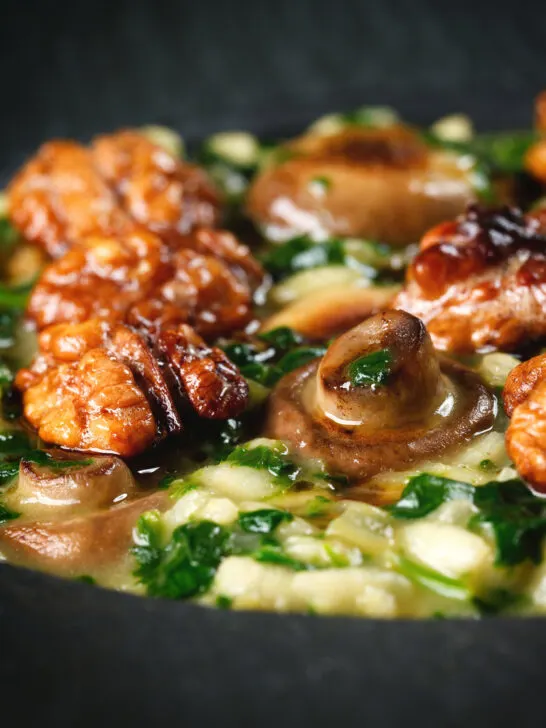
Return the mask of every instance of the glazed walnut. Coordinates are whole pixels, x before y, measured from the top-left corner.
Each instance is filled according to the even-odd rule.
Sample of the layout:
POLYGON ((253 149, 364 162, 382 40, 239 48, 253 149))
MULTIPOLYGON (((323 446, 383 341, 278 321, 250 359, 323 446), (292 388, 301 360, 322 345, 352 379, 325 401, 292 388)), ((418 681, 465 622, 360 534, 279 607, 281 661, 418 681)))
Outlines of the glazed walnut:
POLYGON ((92 154, 96 167, 116 192, 124 209, 137 222, 162 236, 175 236, 189 232, 192 228, 200 226, 215 226, 220 221, 220 201, 217 192, 203 170, 194 165, 180 161, 136 131, 127 130, 100 137, 92 145, 92 154))
POLYGON ((240 244, 231 233, 206 229, 179 238, 176 246, 169 247, 155 235, 143 229, 137 228, 118 238, 92 237, 84 240, 59 259, 47 266, 32 293, 27 310, 28 317, 41 329, 52 324, 66 322, 80 322, 92 317, 115 321, 126 321, 142 332, 157 331, 167 324, 189 323, 206 337, 218 336, 246 326, 252 316, 253 294, 263 277, 262 269, 246 247, 240 244))
POLYGON ((26 239, 36 243, 54 258, 60 256, 79 239, 96 233, 115 234, 125 229, 130 220, 122 210, 113 192, 95 168, 89 151, 79 144, 68 141, 55 141, 43 145, 35 156, 20 171, 14 178, 8 188, 8 203, 10 216, 13 223, 26 239))
POLYGON ((426 323, 436 348, 456 353, 465 353, 494 349, 513 350, 527 341, 537 339, 546 334, 546 315, 544 307, 546 292, 546 239, 538 219, 522 215, 519 210, 506 208, 488 210, 471 205, 455 222, 440 225, 425 236, 419 253, 408 270, 405 287, 394 301, 393 306, 416 315, 426 323))
POLYGON ((181 392, 186 394, 196 412, 202 417, 210 419, 225 419, 241 414, 247 403, 249 390, 247 382, 223 351, 215 347, 209 347, 201 337, 188 325, 182 325, 162 332, 158 338, 156 349, 161 360, 166 363, 181 392))
POLYGON ((546 354, 541 354, 517 366, 508 376, 503 393, 506 412, 512 417, 506 435, 506 444, 507 450, 519 474, 540 492, 546 492, 546 354))
POLYGON ((80 324, 61 324, 47 328, 39 337, 39 352, 31 367, 18 372, 15 384, 23 393, 23 405, 25 417, 45 441, 71 449, 108 452, 128 457, 138 454, 164 437, 181 432, 183 415, 192 407, 201 417, 220 419, 236 416, 245 408, 248 398, 248 384, 220 349, 210 348, 188 325, 163 331, 156 342, 147 341, 126 326, 93 319, 80 324))
POLYGON ((169 277, 172 269, 166 248, 156 236, 144 230, 135 230, 125 235, 114 237, 89 237, 75 246, 60 258, 47 266, 33 289, 27 309, 27 315, 36 325, 39 330, 50 325, 65 322, 79 322, 96 317, 112 320, 123 320, 130 306, 150 294, 151 290, 169 277))
POLYGON ((8 188, 8 203, 11 220, 27 240, 37 243, 52 257, 58 257, 76 243, 92 235, 107 237, 123 234, 137 226, 142 226, 171 240, 189 232, 196 226, 215 226, 220 220, 220 200, 217 192, 204 171, 194 165, 181 161, 136 131, 123 131, 97 140, 91 149, 70 141, 51 142, 42 146, 36 155, 21 169, 8 188))

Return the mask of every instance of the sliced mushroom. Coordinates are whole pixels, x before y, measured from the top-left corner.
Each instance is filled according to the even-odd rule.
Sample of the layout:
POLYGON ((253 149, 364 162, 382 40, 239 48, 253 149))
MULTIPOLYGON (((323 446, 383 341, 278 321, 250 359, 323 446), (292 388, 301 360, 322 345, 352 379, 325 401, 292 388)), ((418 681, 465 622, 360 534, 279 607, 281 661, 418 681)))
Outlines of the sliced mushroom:
POLYGON ((73 576, 113 566, 126 555, 131 544, 132 530, 139 516, 144 512, 151 509, 163 510, 168 505, 168 495, 164 492, 154 492, 88 515, 61 522, 48 522, 18 523, 0 528, 0 547, 12 561, 23 564, 29 564, 67 576, 73 576))
POLYGON ((495 400, 477 376, 465 367, 437 356, 424 326, 418 319, 404 312, 389 311, 370 318, 345 334, 332 344, 323 359, 313 362, 283 378, 272 394, 266 430, 268 435, 287 441, 305 456, 322 460, 330 472, 345 474, 355 486, 381 471, 405 469, 409 465, 441 454, 491 427, 495 412, 495 400), (382 374, 360 382, 352 365, 357 362, 377 361, 384 363, 382 374))
POLYGON ((361 287, 354 286, 337 286, 313 292, 291 304, 269 317, 262 326, 263 332, 286 326, 311 339, 326 339, 345 331, 367 317, 387 308, 400 289, 398 285, 361 287))
POLYGON ((327 135, 310 133, 286 145, 287 160, 266 169, 258 176, 249 191, 248 212, 271 240, 284 241, 299 234, 306 234, 318 240, 333 236, 351 236, 375 238, 395 245, 400 245, 416 242, 429 227, 461 212, 467 202, 475 198, 467 159, 448 151, 428 147, 417 133, 401 125, 382 129, 349 126, 336 133, 327 135))
POLYGON ((94 456, 88 465, 73 465, 61 468, 38 464, 25 459, 20 462, 18 485, 5 496, 4 501, 15 510, 32 514, 32 518, 52 520, 72 515, 86 513, 90 511, 124 501, 139 491, 131 472, 125 463, 119 458, 110 456, 94 456))

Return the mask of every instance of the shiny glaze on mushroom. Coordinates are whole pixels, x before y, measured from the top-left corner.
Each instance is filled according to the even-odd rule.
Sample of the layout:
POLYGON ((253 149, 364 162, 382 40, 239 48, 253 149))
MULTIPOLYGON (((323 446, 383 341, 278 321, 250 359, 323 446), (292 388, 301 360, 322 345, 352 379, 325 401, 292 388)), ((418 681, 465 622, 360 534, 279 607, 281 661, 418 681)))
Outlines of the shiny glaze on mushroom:
POLYGON ((451 152, 429 148, 415 132, 401 125, 379 129, 349 126, 338 132, 326 135, 311 132, 285 145, 287 160, 267 167, 255 180, 250 190, 247 203, 249 214, 270 239, 279 242, 305 233, 318 240, 338 236, 366 237, 397 245, 416 242, 429 227, 462 211, 466 203, 475 197, 466 160, 451 152))
POLYGON ((354 485, 385 469, 400 470, 432 456, 438 456, 472 437, 491 428, 495 413, 495 400, 476 375, 465 367, 437 356, 425 327, 418 319, 404 312, 390 311, 371 317, 335 340, 324 357, 285 377, 273 392, 268 410, 267 431, 269 435, 287 441, 304 456, 323 460, 330 471, 346 475, 354 485), (351 376, 351 364, 377 354, 383 354, 387 358, 384 381, 357 383, 351 376))

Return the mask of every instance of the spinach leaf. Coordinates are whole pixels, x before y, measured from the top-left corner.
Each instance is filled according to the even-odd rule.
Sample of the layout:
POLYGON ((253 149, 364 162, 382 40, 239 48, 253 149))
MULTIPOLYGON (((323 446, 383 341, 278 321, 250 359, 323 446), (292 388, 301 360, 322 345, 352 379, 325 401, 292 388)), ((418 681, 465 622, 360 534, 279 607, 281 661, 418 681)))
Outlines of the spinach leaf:
POLYGON ((399 501, 388 509, 397 518, 411 519, 423 517, 434 511, 443 503, 457 499, 467 499, 477 508, 468 525, 471 529, 485 526, 491 529, 495 537, 496 547, 496 565, 512 566, 528 559, 536 563, 541 560, 541 550, 543 538, 546 534, 546 505, 545 501, 531 493, 522 481, 516 479, 502 482, 495 481, 479 486, 424 473, 410 479, 399 501))
POLYGON ((15 229, 7 218, 0 218, 0 248, 10 250, 19 239, 19 232, 15 229))
POLYGON ((397 518, 415 519, 423 517, 434 511, 444 503, 457 499, 472 499, 474 487, 469 484, 425 473, 422 473, 409 479, 399 501, 387 509, 397 518))
POLYGON ((167 544, 161 549, 161 532, 157 515, 144 514, 137 523, 138 542, 132 551, 139 565, 135 574, 146 587, 150 596, 178 599, 190 597, 205 592, 210 586, 219 564, 225 553, 230 531, 211 521, 191 522, 176 528, 167 544))
POLYGON ((11 520, 18 518, 21 514, 10 509, 4 505, 0 503, 0 525, 1 525, 11 520))
POLYGON ((273 564, 274 565, 283 566, 295 571, 311 570, 312 568, 309 564, 292 558, 282 551, 280 546, 273 544, 265 544, 251 555, 253 559, 261 563, 273 564))
POLYGON ((282 522, 289 522, 293 520, 294 516, 290 512, 273 509, 261 509, 254 511, 241 513, 238 518, 237 522, 241 529, 246 532, 260 534, 272 534, 282 522))
POLYGON ((270 344, 279 352, 285 352, 296 346, 302 344, 304 340, 302 336, 292 329, 285 326, 281 326, 259 335, 260 339, 270 344))
POLYGON ((318 243, 305 236, 301 236, 275 247, 261 258, 263 265, 276 280, 289 274, 304 270, 331 265, 343 265, 345 261, 345 254, 342 240, 334 239, 318 243))
POLYGON ((347 371, 349 378, 354 386, 377 386, 385 384, 391 374, 392 356, 388 349, 382 349, 367 355, 360 357, 349 364, 347 371))
POLYGON ((405 557, 400 557, 398 567, 399 572, 415 583, 446 598, 467 601, 471 600, 471 593, 461 580, 454 579, 423 565, 410 560, 405 557))
POLYGON ((296 480, 302 469, 289 460, 285 454, 282 454, 264 445, 260 445, 250 449, 240 446, 235 448, 228 456, 225 461, 231 464, 265 470, 270 473, 277 482, 285 484, 293 482, 296 480))
POLYGON ((488 524, 495 536, 497 548, 496 563, 500 565, 515 565, 527 559, 539 564, 542 554, 542 542, 546 532, 546 513, 544 502, 532 494, 520 480, 512 480, 503 482, 494 482, 475 488, 473 500, 479 511, 471 518, 470 527, 482 524, 488 524))

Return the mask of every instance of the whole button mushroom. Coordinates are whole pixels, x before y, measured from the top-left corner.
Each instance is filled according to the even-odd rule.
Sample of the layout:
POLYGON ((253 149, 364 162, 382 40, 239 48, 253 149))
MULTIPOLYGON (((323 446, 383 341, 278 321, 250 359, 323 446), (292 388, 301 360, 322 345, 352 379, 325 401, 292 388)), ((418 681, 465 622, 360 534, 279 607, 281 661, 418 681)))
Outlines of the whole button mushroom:
POLYGON ((283 242, 302 233, 320 241, 333 236, 374 238, 394 245, 403 245, 417 241, 429 227, 462 212, 466 203, 475 198, 468 158, 449 151, 429 147, 416 132, 400 124, 385 129, 349 126, 335 133, 326 135, 312 132, 287 144, 283 149, 290 158, 268 167, 257 177, 249 191, 247 206, 250 216, 272 241, 283 242))
POLYGON ((339 337, 330 347, 322 360, 316 360, 283 378, 272 393, 267 425, 268 435, 287 441, 305 456, 322 460, 329 472, 344 474, 354 486, 380 472, 404 469, 426 459, 440 455, 491 427, 496 411, 494 398, 476 375, 464 366, 437 356, 425 327, 419 319, 402 311, 387 311, 370 318, 339 337))

